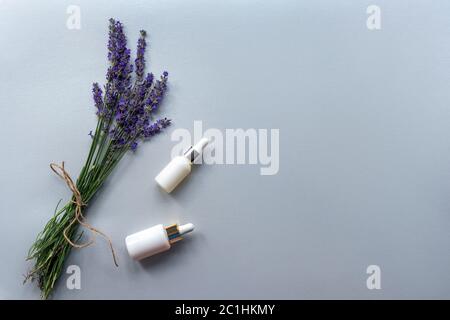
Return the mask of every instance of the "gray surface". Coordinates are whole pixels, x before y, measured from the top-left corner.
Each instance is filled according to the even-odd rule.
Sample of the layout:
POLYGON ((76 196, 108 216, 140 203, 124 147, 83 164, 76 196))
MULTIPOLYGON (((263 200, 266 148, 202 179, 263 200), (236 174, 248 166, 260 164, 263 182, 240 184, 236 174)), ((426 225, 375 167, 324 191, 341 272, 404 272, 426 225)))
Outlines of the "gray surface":
POLYGON ((65 287, 66 274, 58 284, 55 298, 429 298, 450 298, 450 89, 450 38, 449 1, 375 1, 382 8, 382 30, 373 32, 366 28, 366 8, 373 1, 74 1, 81 6, 82 30, 68 30, 65 25, 67 1, 25 1, 1 0, 0 9, 1 184, 0 189, 0 298, 39 298, 35 285, 22 285, 22 275, 30 265, 24 261, 27 250, 52 213, 58 199, 70 196, 66 187, 47 167, 50 162, 65 160, 70 173, 77 175, 83 163, 90 141, 87 133, 96 125, 89 87, 94 80, 103 83, 106 66, 107 19, 114 16, 124 22, 130 43, 135 43, 140 27, 150 32, 152 70, 159 73, 166 69, 170 72, 170 92, 164 104, 165 113, 174 119, 174 127, 123 160, 89 211, 89 222, 113 237, 121 267, 114 268, 106 243, 99 238, 95 246, 73 252, 68 262, 82 267, 82 290, 69 291, 65 287), (169 133, 176 128, 192 129, 194 120, 203 120, 205 127, 228 128, 280 128, 280 173, 274 176, 259 176, 259 166, 202 166, 173 196, 159 192, 152 179, 167 162, 173 143, 169 133), (167 224, 174 221, 193 222, 198 227, 194 234, 172 250, 140 264, 128 259, 123 242, 125 235, 159 223, 167 224), (377 263, 382 269, 382 290, 366 289, 366 266, 377 263))

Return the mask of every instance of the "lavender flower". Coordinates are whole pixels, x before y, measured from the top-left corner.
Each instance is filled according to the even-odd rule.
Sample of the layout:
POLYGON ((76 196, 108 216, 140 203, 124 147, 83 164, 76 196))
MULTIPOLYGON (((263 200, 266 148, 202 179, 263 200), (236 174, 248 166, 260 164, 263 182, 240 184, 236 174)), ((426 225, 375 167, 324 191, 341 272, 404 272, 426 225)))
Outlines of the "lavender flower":
POLYGON ((146 63, 145 59, 146 41, 146 32, 142 29, 137 44, 135 64, 136 65, 134 83, 132 85, 132 76, 133 66, 130 62, 130 51, 127 47, 127 43, 122 24, 110 18, 108 49, 108 59, 110 63, 106 77, 105 94, 102 98, 102 91, 97 84, 94 84, 93 91, 94 101, 98 115, 102 120, 102 129, 109 137, 115 150, 136 150, 139 140, 147 139, 158 133, 169 125, 171 121, 166 118, 154 121, 153 117, 159 106, 167 89, 168 73, 164 71, 159 80, 154 81, 154 75, 148 72, 144 77, 146 63))
POLYGON ((110 62, 110 66, 108 69, 106 77, 107 81, 106 88, 106 97, 105 101, 107 105, 108 111, 106 115, 108 120, 110 120, 115 112, 116 103, 118 98, 129 90, 131 83, 131 74, 133 70, 133 66, 130 63, 130 50, 126 47, 127 43, 121 22, 110 19, 108 49, 108 59, 110 62))
POLYGON ((141 82, 143 78, 144 74, 145 66, 145 60, 144 56, 146 47, 146 40, 145 42, 146 33, 143 29, 140 32, 141 35, 138 41, 136 57, 135 61, 136 69, 136 80, 137 82, 141 82))
POLYGON ((156 111, 167 89, 168 72, 164 71, 162 76, 160 80, 157 80, 154 86, 151 91, 146 103, 151 112, 156 111))
POLYGON ((101 114, 103 110, 103 106, 102 91, 98 84, 99 83, 95 83, 94 82, 92 91, 93 93, 93 99, 95 103, 95 107, 97 108, 97 115, 99 115, 101 114))
POLYGON ((145 138, 149 138, 154 135, 158 133, 164 128, 165 128, 170 125, 171 121, 170 119, 164 118, 165 119, 160 119, 145 128, 143 134, 145 138))

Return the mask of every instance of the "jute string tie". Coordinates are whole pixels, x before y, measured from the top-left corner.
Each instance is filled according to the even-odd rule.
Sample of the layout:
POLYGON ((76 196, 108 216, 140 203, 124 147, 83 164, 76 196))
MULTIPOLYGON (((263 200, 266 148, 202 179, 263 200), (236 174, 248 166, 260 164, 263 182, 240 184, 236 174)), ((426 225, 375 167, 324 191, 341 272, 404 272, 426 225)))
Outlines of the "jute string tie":
POLYGON ((68 226, 64 229, 63 233, 64 237, 68 243, 72 246, 76 248, 83 248, 88 246, 94 243, 94 238, 82 244, 74 243, 67 234, 69 229, 76 223, 78 223, 82 226, 90 230, 94 234, 99 234, 108 241, 112 254, 113 259, 116 266, 118 266, 116 255, 111 240, 107 235, 86 222, 86 219, 82 213, 82 208, 87 205, 82 201, 82 197, 80 192, 70 176, 64 167, 64 160, 61 165, 53 163, 49 164, 52 171, 65 181, 68 187, 72 191, 73 196, 71 201, 75 206, 75 215, 73 219, 68 226))

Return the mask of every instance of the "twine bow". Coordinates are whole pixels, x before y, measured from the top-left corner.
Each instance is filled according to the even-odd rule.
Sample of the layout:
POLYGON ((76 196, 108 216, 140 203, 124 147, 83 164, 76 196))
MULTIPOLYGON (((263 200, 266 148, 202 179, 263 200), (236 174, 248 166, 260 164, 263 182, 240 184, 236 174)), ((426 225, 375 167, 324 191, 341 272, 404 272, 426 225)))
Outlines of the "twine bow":
POLYGON ((79 222, 78 223, 84 227, 88 229, 93 233, 98 234, 102 236, 108 241, 112 254, 113 259, 116 266, 118 265, 115 252, 112 243, 111 239, 105 234, 88 223, 82 213, 82 207, 87 205, 82 201, 82 197, 80 192, 70 176, 64 167, 64 160, 60 165, 53 163, 49 164, 52 171, 65 181, 68 187, 73 194, 72 201, 75 205, 75 215, 73 219, 68 226, 64 229, 63 233, 64 237, 69 244, 76 248, 83 248, 88 246, 94 243, 94 238, 83 244, 79 244, 72 242, 70 238, 67 234, 68 229, 75 223, 79 222))

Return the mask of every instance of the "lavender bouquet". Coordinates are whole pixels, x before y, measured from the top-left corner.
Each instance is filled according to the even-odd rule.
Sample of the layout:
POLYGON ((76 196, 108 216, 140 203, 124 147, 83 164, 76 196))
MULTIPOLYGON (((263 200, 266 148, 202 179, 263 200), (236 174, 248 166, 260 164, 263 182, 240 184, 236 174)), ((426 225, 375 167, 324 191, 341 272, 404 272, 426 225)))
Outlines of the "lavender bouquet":
POLYGON ((61 165, 51 164, 51 169, 66 182, 73 194, 71 200, 56 212, 37 237, 28 254, 28 259, 34 260, 34 266, 27 276, 27 279, 37 279, 44 299, 48 298, 52 291, 57 280, 60 276, 65 262, 73 247, 81 248, 91 244, 93 240, 80 244, 82 234, 79 230, 80 225, 94 233, 104 236, 109 242, 113 255, 114 261, 117 265, 113 248, 111 242, 107 236, 87 223, 83 213, 86 207, 124 155, 129 150, 135 151, 139 143, 152 137, 170 124, 170 120, 166 118, 155 120, 153 115, 159 106, 167 88, 168 73, 164 72, 159 79, 155 80, 152 73, 145 74, 145 67, 146 31, 141 31, 137 46, 134 76, 133 75, 133 65, 130 61, 130 51, 127 47, 127 43, 121 22, 110 19, 109 28, 108 57, 110 64, 106 76, 106 84, 102 90, 98 84, 94 82, 92 91, 98 120, 95 132, 91 133, 92 143, 85 163, 75 183, 64 168, 64 161, 61 165))

